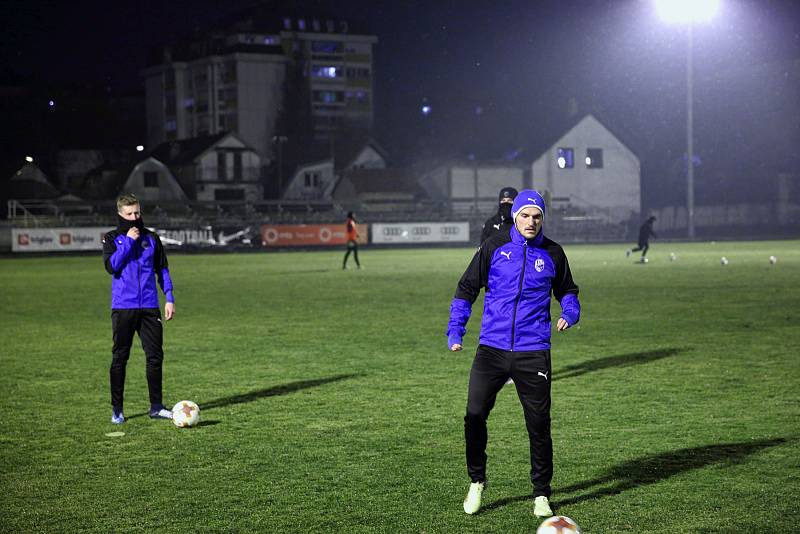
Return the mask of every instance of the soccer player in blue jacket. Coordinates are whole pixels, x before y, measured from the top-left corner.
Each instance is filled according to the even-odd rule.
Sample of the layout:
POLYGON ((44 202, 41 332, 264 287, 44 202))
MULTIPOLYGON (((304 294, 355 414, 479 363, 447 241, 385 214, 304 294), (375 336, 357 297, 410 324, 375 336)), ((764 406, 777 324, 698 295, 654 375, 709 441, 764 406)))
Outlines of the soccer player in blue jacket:
POLYGON ((144 227, 138 199, 132 194, 124 194, 117 199, 118 227, 103 237, 103 258, 106 271, 112 276, 111 314, 113 334, 113 354, 110 372, 110 380, 113 424, 125 423, 123 412, 123 399, 126 367, 135 332, 139 335, 146 358, 146 375, 149 391, 150 417, 157 419, 172 419, 172 414, 162 404, 162 393, 163 331, 156 283, 156 279, 166 297, 164 319, 170 321, 175 313, 172 281, 169 272, 166 254, 158 236, 144 227))
POLYGON ((531 468, 535 515, 542 518, 553 515, 549 503, 553 469, 550 427, 550 402, 551 363, 550 350, 551 324, 550 308, 551 294, 560 302, 562 312, 556 324, 557 331, 564 331, 578 322, 580 314, 577 285, 573 281, 568 262, 561 246, 544 236, 542 230, 546 209, 543 197, 535 190, 523 190, 517 195, 512 208, 513 225, 507 232, 493 236, 481 245, 459 282, 451 306, 447 333, 449 350, 460 351, 471 309, 481 289, 485 288, 484 308, 479 343, 470 374, 465 422, 466 455, 467 469, 471 484, 464 502, 464 511, 472 515, 479 510, 483 491, 486 486, 486 468, 487 420, 498 393, 508 378, 512 378, 522 405, 530 442, 531 468))

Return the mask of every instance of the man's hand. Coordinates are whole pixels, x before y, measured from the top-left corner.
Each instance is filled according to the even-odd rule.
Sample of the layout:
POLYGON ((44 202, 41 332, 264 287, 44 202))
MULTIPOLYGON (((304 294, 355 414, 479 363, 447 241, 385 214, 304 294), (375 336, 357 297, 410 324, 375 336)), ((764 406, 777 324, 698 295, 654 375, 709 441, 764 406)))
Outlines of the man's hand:
POLYGON ((454 343, 450 348, 451 351, 453 352, 457 352, 462 350, 462 345, 458 343, 454 343))
POLYGON ((128 231, 126 235, 130 238, 134 240, 136 240, 140 237, 140 233, 139 229, 135 227, 131 227, 128 231))
POLYGON ((559 318, 557 322, 557 331, 563 331, 569 328, 570 326, 568 322, 563 318, 559 318))
POLYGON ((170 320, 174 317, 174 312, 175 314, 174 307, 174 303, 170 302, 166 302, 164 310, 165 320, 169 321, 170 320))

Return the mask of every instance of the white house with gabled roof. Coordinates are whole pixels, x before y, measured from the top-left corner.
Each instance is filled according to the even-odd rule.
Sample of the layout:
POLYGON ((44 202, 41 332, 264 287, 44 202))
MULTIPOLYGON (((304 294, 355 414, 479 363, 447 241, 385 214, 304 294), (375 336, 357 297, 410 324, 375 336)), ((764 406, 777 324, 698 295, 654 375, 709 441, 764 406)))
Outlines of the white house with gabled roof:
POLYGON ((534 189, 548 193, 552 207, 568 207, 610 223, 624 222, 640 212, 640 162, 637 156, 618 138, 592 115, 586 115, 532 163, 532 181, 534 189))

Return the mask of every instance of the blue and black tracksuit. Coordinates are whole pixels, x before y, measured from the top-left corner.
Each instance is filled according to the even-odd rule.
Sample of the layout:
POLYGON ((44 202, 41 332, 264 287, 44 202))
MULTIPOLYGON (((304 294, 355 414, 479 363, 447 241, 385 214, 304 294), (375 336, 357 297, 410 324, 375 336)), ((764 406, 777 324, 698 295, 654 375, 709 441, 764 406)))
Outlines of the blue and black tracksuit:
POLYGON ((121 412, 123 407, 124 389, 126 367, 135 332, 139 335, 146 358, 146 372, 151 406, 162 406, 162 391, 163 331, 156 283, 156 279, 169 302, 173 302, 173 286, 169 272, 166 254, 158 235, 142 227, 137 241, 126 235, 127 229, 119 228, 106 234, 103 239, 103 258, 106 271, 112 275, 111 314, 113 333, 113 353, 110 371, 111 401, 115 412, 121 412))
POLYGON ((530 442, 531 478, 535 497, 541 495, 549 496, 553 469, 550 427, 550 384, 551 376, 550 343, 551 323, 550 306, 551 292, 561 304, 563 318, 572 326, 581 318, 577 286, 573 281, 567 259, 560 245, 545 237, 541 230, 535 238, 527 240, 512 226, 507 233, 495 235, 482 244, 459 282, 451 307, 447 333, 449 346, 461 342, 472 307, 481 289, 485 288, 484 309, 479 344, 471 370, 465 424, 467 470, 472 482, 484 481, 486 477, 487 418, 494 405, 496 396, 508 379, 512 377, 523 408, 530 442))

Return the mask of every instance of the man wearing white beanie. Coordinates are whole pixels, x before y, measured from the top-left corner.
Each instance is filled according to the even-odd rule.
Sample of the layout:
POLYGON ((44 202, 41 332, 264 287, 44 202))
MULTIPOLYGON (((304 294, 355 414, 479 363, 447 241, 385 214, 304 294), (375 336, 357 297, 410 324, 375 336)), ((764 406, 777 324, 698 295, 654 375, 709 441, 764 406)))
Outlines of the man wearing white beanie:
POLYGON ((550 387, 551 375, 550 342, 551 325, 550 306, 551 293, 561 303, 562 313, 556 324, 557 331, 564 331, 578 322, 581 313, 577 285, 573 282, 568 262, 561 246, 544 236, 542 228, 546 212, 545 200, 535 190, 523 190, 517 195, 512 208, 513 225, 508 231, 491 237, 481 245, 459 282, 452 302, 447 332, 449 350, 460 351, 472 305, 479 295, 481 288, 485 288, 484 310, 479 342, 470 375, 465 423, 466 458, 471 484, 464 502, 464 512, 474 515, 480 508, 482 494, 486 486, 486 446, 488 438, 486 421, 494 405, 496 396, 508 378, 512 378, 523 408, 530 444, 534 515, 544 518, 553 514, 549 501, 553 468, 550 428, 550 387))

